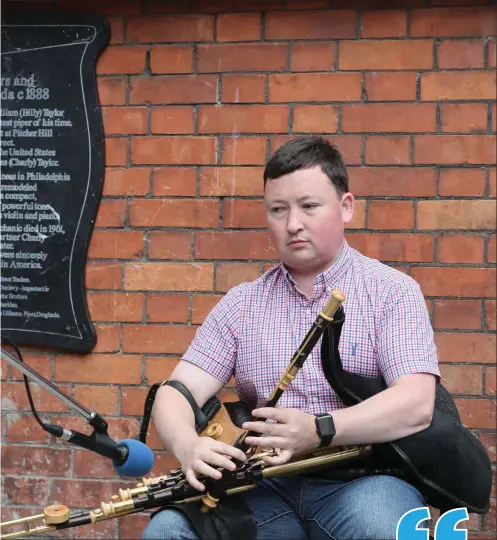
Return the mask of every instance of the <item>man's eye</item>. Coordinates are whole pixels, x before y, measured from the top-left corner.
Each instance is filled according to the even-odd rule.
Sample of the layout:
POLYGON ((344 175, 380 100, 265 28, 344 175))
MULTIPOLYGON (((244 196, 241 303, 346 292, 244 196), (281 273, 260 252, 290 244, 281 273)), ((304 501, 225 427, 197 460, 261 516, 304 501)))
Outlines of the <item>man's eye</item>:
POLYGON ((307 203, 302 206, 306 209, 312 209, 317 207, 319 205, 316 203, 307 203))
POLYGON ((274 213, 278 213, 284 210, 284 208, 282 207, 274 207, 270 210, 274 213))

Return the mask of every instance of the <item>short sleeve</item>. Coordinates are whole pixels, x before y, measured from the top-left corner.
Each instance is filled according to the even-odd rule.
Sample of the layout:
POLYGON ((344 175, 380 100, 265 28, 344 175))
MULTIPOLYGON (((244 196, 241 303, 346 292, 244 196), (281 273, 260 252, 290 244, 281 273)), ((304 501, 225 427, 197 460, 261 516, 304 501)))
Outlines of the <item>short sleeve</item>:
POLYGON ((418 284, 414 280, 410 279, 396 285, 390 292, 390 296, 385 303, 378 331, 378 354, 379 368, 386 383, 388 385, 401 376, 414 373, 431 373, 437 377, 437 382, 440 382, 441 375, 439 370, 437 349, 434 340, 434 335, 424 297, 418 284))
POLYGON ((182 358, 198 366, 226 384, 233 375, 237 358, 238 338, 238 323, 240 315, 240 305, 241 287, 237 286, 228 291, 207 316, 202 325, 198 328, 194 338, 182 358))

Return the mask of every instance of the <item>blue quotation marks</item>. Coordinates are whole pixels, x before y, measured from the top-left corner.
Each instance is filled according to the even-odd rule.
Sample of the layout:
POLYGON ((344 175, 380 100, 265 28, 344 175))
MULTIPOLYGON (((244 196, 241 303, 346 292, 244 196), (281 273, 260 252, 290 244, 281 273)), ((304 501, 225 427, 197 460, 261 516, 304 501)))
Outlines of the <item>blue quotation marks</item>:
MULTIPOLYGON (((427 522, 422 523, 431 518, 427 507, 421 507, 409 511, 404 514, 397 525, 396 540, 429 540, 429 531, 427 522)), ((436 524, 434 532, 434 540, 467 540, 468 533, 467 529, 456 529, 457 524, 462 521, 469 519, 467 508, 455 508, 441 515, 436 524)))

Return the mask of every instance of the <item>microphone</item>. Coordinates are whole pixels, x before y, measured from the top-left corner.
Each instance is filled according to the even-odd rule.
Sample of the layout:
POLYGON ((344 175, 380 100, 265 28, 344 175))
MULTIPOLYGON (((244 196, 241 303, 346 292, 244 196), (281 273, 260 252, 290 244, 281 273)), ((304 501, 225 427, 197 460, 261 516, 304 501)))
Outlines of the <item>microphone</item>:
POLYGON ((129 477, 142 477, 149 473, 154 464, 154 455, 151 449, 143 443, 135 439, 125 439, 117 443, 105 432, 95 430, 91 436, 85 435, 73 430, 50 424, 45 424, 47 431, 53 435, 67 442, 95 452, 98 454, 111 459, 115 470, 120 476, 129 477))

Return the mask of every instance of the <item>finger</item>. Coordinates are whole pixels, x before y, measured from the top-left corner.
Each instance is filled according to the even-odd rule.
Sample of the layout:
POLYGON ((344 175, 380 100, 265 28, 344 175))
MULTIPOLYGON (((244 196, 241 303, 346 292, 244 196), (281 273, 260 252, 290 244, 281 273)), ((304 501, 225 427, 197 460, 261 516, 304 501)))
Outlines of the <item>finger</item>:
POLYGON ((203 455, 201 460, 215 466, 233 471, 237 468, 236 464, 230 459, 224 455, 216 452, 217 451, 211 451, 203 455))
POLYGON ((273 419, 280 423, 286 423, 286 416, 284 408, 268 407, 261 407, 263 408, 256 409, 252 411, 252 415, 256 417, 260 417, 268 419, 273 419))
POLYGON ((218 480, 222 477, 222 473, 211 466, 201 459, 197 459, 192 462, 192 465, 191 465, 195 472, 197 472, 205 476, 218 480))
POLYGON ((264 448, 268 447, 269 448, 286 448, 288 444, 286 439, 279 437, 273 437, 269 436, 263 437, 251 437, 246 437, 247 444, 260 446, 264 448))
POLYGON ((243 424, 243 428, 249 430, 247 431, 252 431, 263 434, 268 434, 273 435, 282 436, 284 428, 282 426, 275 423, 265 422, 247 422, 243 424))
POLYGON ((221 452, 226 455, 233 457, 233 458, 243 462, 247 460, 247 456, 246 455, 243 451, 225 443, 219 443, 218 450, 220 452, 221 452))
POLYGON ((193 488, 198 490, 200 491, 204 491, 205 487, 202 483, 197 480, 195 473, 192 469, 187 469, 185 473, 185 476, 188 482, 193 488))
POLYGON ((279 455, 275 456, 264 456, 263 459, 264 462, 272 466, 277 465, 281 465, 285 463, 291 458, 292 454, 291 452, 287 450, 283 450, 279 455))

